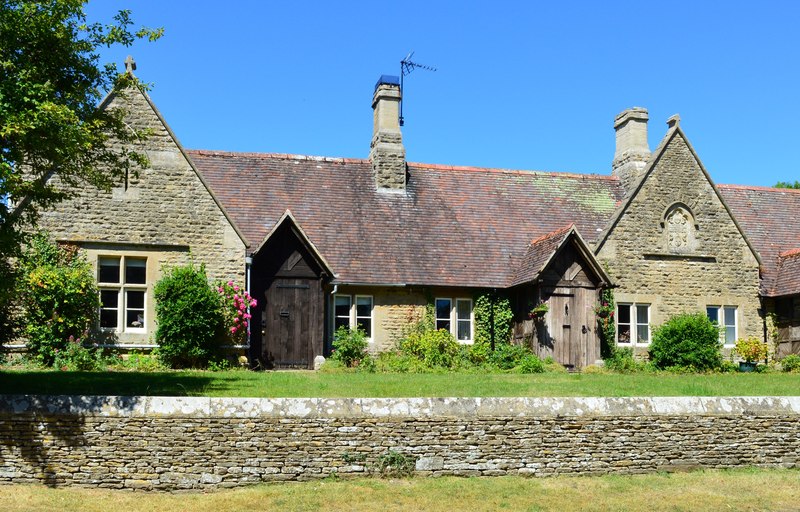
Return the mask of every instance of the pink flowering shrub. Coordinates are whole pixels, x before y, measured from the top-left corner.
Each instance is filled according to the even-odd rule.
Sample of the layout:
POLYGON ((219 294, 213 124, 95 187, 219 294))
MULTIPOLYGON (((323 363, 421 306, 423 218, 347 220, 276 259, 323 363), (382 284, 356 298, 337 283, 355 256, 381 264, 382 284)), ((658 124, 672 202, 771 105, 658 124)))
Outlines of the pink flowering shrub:
POLYGON ((226 337, 231 344, 245 344, 249 335, 248 322, 251 317, 248 308, 255 307, 257 303, 244 288, 236 284, 232 280, 226 283, 222 282, 217 283, 216 289, 220 296, 222 302, 226 337))

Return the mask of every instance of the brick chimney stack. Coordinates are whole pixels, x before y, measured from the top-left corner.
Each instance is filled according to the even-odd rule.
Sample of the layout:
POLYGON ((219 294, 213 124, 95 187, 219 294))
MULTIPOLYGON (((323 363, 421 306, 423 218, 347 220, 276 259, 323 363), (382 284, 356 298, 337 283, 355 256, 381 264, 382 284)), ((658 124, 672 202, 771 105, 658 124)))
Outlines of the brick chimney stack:
POLYGON ((649 117, 646 108, 634 107, 626 110, 615 117, 614 127, 616 132, 616 146, 612 169, 612 175, 619 177, 626 193, 630 192, 644 172, 647 163, 650 156, 650 151, 647 139, 647 124, 649 117))
POLYGON ((406 169, 405 150, 403 145, 399 122, 399 108, 401 96, 399 78, 395 76, 383 75, 376 84, 372 105, 374 112, 373 134, 369 158, 371 162, 376 186, 379 190, 404 191, 406 186, 406 169))

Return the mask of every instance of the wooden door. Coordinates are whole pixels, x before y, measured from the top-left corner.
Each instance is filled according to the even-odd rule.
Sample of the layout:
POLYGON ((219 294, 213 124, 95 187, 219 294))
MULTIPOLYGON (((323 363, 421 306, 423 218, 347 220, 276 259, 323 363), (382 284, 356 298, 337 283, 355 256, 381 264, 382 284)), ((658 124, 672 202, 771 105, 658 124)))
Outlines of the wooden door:
POLYGON ((263 343, 264 359, 268 361, 275 367, 296 367, 309 368, 313 367, 314 348, 321 329, 321 293, 320 282, 314 279, 294 278, 280 278, 274 280, 266 291, 263 313, 263 343))
POLYGON ((549 309, 543 322, 544 328, 539 343, 551 353, 542 355, 551 355, 558 362, 570 368, 579 369, 595 362, 599 356, 599 344, 595 331, 595 315, 593 309, 595 301, 596 291, 592 289, 576 287, 563 287, 550 290, 546 292, 549 309))

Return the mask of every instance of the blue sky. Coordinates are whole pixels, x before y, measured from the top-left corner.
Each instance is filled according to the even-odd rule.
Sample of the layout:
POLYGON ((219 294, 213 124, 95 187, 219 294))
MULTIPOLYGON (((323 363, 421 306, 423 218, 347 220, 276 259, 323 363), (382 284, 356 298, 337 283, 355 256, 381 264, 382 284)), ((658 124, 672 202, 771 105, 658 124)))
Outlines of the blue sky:
POLYGON ((102 60, 121 63, 129 52, 138 62, 137 76, 153 85, 151 96, 185 148, 287 153, 364 158, 368 153, 372 127, 371 96, 380 74, 399 74, 399 61, 412 49, 417 62, 437 67, 437 72, 418 70, 406 78, 403 133, 408 161, 518 169, 608 174, 614 150, 613 117, 627 107, 642 106, 650 111, 649 140, 653 150, 666 132, 666 118, 679 112, 683 129, 716 182, 771 186, 774 182, 800 179, 800 99, 800 2, 685 1, 551 2, 466 1, 333 2, 93 0, 86 9, 91 21, 107 21, 117 8, 130 8, 137 25, 164 26, 166 35, 156 43, 137 43, 131 48, 104 51, 102 60))

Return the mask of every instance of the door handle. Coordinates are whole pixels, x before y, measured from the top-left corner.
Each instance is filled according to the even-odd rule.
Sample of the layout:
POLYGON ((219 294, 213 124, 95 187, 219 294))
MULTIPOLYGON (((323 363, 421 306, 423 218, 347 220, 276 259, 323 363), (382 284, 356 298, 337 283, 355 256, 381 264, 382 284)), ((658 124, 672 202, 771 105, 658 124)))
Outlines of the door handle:
POLYGON ((589 330, 586 326, 587 325, 583 325, 582 328, 582 333, 585 334, 590 331, 589 330))

